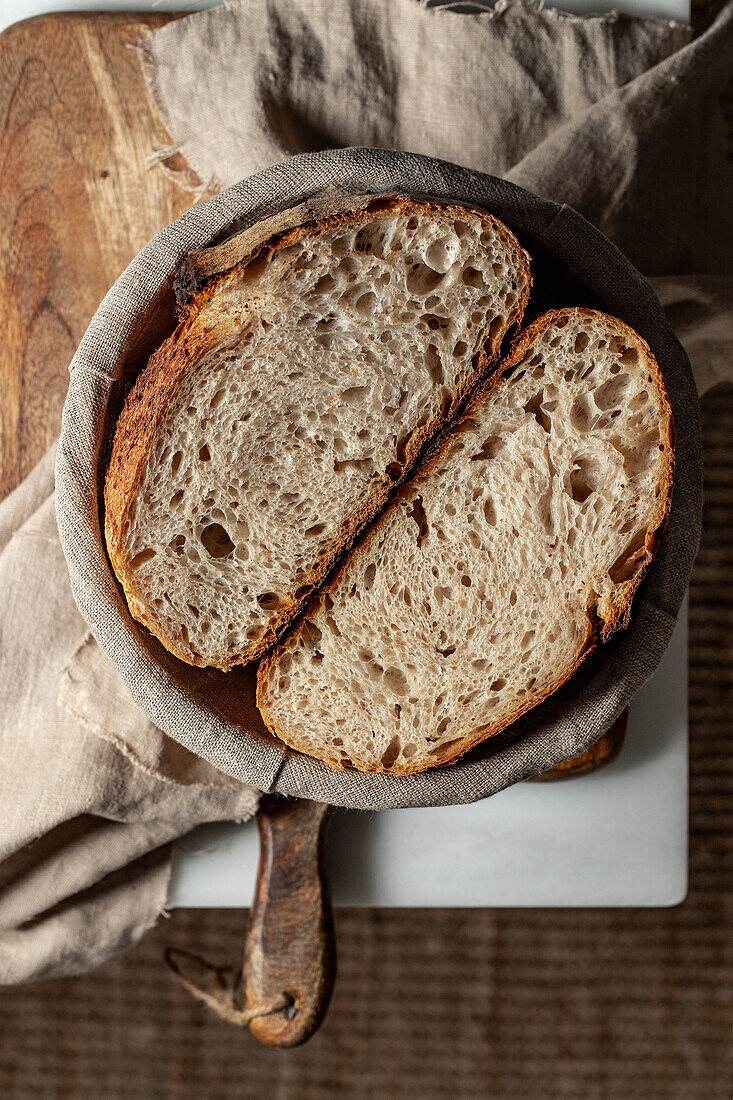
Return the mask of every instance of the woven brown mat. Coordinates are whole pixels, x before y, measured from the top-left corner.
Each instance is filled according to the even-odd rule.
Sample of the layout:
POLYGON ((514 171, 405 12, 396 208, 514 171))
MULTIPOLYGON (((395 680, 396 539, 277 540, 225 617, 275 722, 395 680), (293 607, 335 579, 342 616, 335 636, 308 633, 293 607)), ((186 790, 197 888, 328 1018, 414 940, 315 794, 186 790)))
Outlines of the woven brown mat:
POLYGON ((691 588, 690 645, 691 796, 691 887, 687 901, 672 910, 510 910, 336 911, 340 972, 329 1015, 320 1032, 302 1049, 284 1052, 263 1049, 252 1037, 214 1019, 178 986, 164 967, 161 955, 165 944, 185 945, 213 960, 232 961, 241 950, 245 915, 240 911, 177 911, 129 957, 86 977, 0 991, 0 1096, 9 1100, 233 1100, 322 1100, 327 1097, 567 1100, 728 1100, 733 1094, 733 482, 733 387, 720 387, 703 400, 706 504, 703 540, 691 588))

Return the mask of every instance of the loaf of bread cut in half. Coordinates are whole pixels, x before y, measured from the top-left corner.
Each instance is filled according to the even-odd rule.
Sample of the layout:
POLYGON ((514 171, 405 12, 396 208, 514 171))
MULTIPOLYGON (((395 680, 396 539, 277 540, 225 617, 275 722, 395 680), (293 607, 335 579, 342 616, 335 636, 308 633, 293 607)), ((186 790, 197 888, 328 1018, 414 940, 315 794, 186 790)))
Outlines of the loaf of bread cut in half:
POLYGON ((673 422, 660 370, 647 344, 621 321, 586 309, 567 309, 544 314, 521 335, 507 360, 470 401, 465 413, 394 498, 332 580, 309 605, 304 616, 259 667, 257 700, 268 727, 289 745, 335 766, 405 775, 449 762, 514 721, 565 683, 593 648, 627 623, 635 591, 655 551, 670 504, 673 468, 673 422))
POLYGON ((198 293, 179 328, 156 352, 134 386, 118 422, 105 488, 105 527, 108 552, 132 614, 184 662, 225 668, 254 659, 273 643, 367 521, 379 512, 393 487, 403 479, 424 444, 497 357, 506 330, 521 321, 530 290, 529 259, 510 231, 490 214, 476 209, 392 197, 280 234, 198 293))

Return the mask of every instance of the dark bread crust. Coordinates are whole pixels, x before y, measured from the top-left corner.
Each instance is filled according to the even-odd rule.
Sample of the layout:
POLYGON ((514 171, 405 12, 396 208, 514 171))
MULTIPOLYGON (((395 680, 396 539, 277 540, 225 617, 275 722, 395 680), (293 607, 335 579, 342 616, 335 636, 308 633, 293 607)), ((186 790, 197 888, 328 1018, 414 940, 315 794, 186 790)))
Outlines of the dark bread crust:
MULTIPOLYGON (((659 547, 671 506, 674 465, 674 431, 672 413, 661 369, 647 343, 632 329, 620 320, 591 309, 573 307, 546 312, 518 335, 509 353, 493 374, 482 382, 470 398, 461 414, 433 441, 412 477, 429 475, 447 454, 460 427, 526 356, 538 334, 564 318, 570 321, 586 317, 603 317, 617 327, 619 334, 632 341, 644 355, 650 383, 656 391, 665 450, 665 461, 661 472, 659 501, 655 515, 647 530, 644 545, 632 559, 633 573, 617 587, 618 597, 609 614, 601 618, 597 606, 588 606, 588 631, 580 652, 575 660, 562 671, 548 688, 517 708, 502 721, 476 729, 444 746, 447 752, 426 763, 423 757, 417 764, 406 761, 388 768, 352 763, 355 768, 364 772, 405 776, 452 763, 490 737, 502 731, 548 698, 569 681, 593 652, 616 632, 628 626, 633 598, 659 547)), ((293 749, 305 752, 297 738, 278 728, 271 710, 270 676, 287 647, 291 634, 264 657, 258 669, 257 703, 264 721, 270 730, 293 749)), ((323 604, 329 588, 364 550, 358 546, 331 579, 309 602, 302 617, 310 616, 323 604)), ((340 771, 344 765, 324 747, 317 757, 340 771)), ((393 508, 413 490, 411 482, 402 485, 390 504, 393 508)), ((386 511, 376 521, 373 530, 377 530, 385 521, 386 511)))
POLYGON ((427 441, 440 432, 497 359, 504 336, 521 323, 531 290, 530 258, 507 227, 485 210, 460 204, 414 199, 399 195, 384 195, 355 200, 357 209, 312 220, 271 236, 231 267, 211 278, 183 310, 181 322, 172 335, 158 348, 135 383, 117 423, 105 484, 105 539, 111 564, 124 591, 131 614, 151 631, 169 651, 190 665, 227 669, 259 658, 273 645, 300 612, 314 589, 321 585, 338 562, 351 548, 365 527, 378 515, 395 489, 407 479, 427 441), (147 461, 159 427, 180 382, 200 362, 202 356, 220 346, 237 331, 234 320, 216 306, 217 291, 225 281, 259 260, 265 253, 289 247, 315 231, 345 228, 377 219, 387 210, 428 215, 434 211, 458 217, 467 210, 486 220, 525 260, 527 281, 526 290, 498 333, 485 335, 474 358, 472 375, 438 416, 413 433, 394 477, 384 477, 361 508, 346 521, 315 569, 303 579, 296 595, 270 618, 261 639, 233 657, 215 663, 200 657, 182 644, 182 640, 165 633, 135 591, 134 574, 124 554, 124 534, 130 511, 143 480, 147 461))

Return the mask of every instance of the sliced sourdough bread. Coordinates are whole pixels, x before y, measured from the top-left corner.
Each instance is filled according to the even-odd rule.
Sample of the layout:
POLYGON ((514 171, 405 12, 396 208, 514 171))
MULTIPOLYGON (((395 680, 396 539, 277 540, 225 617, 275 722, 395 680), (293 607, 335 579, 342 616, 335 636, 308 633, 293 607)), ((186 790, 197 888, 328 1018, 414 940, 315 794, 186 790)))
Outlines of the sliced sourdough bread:
POLYGON ((286 637, 259 665, 258 702, 267 726, 287 744, 335 766, 404 775, 449 762, 503 728, 564 684, 595 646, 628 622, 632 598, 654 553, 670 505, 673 468, 672 418, 660 370, 647 344, 621 321, 587 309, 568 309, 544 314, 519 337, 509 358, 470 401, 465 414, 435 447, 286 637))
POLYGON ((178 329, 156 352, 135 385, 118 422, 105 488, 105 528, 108 553, 133 615, 183 661, 225 669, 258 657, 282 632, 341 554, 407 473, 422 447, 497 357, 506 330, 521 321, 530 290, 529 258, 508 229, 485 211, 391 197, 280 235, 199 292, 178 329))

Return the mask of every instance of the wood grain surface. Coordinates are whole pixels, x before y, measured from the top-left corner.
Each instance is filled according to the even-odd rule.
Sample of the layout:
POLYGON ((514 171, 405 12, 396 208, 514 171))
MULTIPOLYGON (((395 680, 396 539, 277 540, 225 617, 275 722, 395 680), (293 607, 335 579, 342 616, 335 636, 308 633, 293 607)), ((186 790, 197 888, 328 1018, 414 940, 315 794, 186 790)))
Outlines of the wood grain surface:
POLYGON ((280 1011, 255 1018, 249 1025, 253 1034, 267 1046, 290 1047, 301 1045, 317 1030, 328 1008, 335 981, 336 951, 330 893, 324 867, 325 835, 330 807, 322 803, 264 795, 257 816, 260 839, 260 857, 255 891, 249 917, 242 977, 248 1008, 267 1003, 284 994, 292 1002, 280 1011))
POLYGON ((99 302, 118 275, 152 235, 191 205, 191 197, 158 171, 145 169, 145 157, 168 138, 148 99, 135 52, 132 48, 150 28, 164 24, 171 16, 58 14, 34 18, 13 26, 0 34, 0 337, 2 341, 0 421, 0 499, 19 484, 58 435, 69 361, 99 302))
MULTIPOLYGON (((191 205, 191 196, 145 162, 152 150, 170 140, 148 98, 133 46, 149 31, 178 15, 50 14, 19 23, 0 34, 0 384, 0 500, 17 486, 58 436, 69 362, 99 302, 124 267, 153 235, 191 205)), ((592 759, 595 768, 617 754, 618 736, 609 735, 593 750, 572 762, 572 770, 592 759)))

